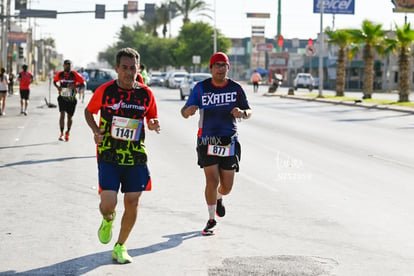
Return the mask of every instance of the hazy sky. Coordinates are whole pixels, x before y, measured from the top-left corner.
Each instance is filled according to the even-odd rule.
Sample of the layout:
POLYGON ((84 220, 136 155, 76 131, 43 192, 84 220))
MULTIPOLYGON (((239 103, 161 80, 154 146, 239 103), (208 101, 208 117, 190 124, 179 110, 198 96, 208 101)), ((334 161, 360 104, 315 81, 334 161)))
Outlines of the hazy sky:
MULTIPOLYGON (((35 35, 37 39, 51 37, 55 39, 58 52, 63 54, 65 58, 72 59, 75 66, 85 66, 90 62, 96 61, 98 52, 104 50, 115 42, 119 31, 122 25, 133 25, 142 13, 128 15, 128 19, 123 19, 123 12, 117 13, 106 13, 106 19, 95 19, 94 13, 74 14, 59 14, 56 19, 45 19, 41 18, 31 19, 30 23, 35 26, 35 35)), ((278 0, 205 0, 215 12, 215 24, 219 30, 227 36, 236 38, 247 37, 251 36, 251 27, 255 25, 265 26, 265 37, 274 37, 277 32, 277 22, 278 0), (253 19, 245 17, 247 12, 271 13, 270 19, 253 19)), ((402 13, 392 13, 393 6, 390 0, 355 0, 355 15, 340 15, 324 14, 323 19, 323 29, 329 26, 337 28, 359 28, 364 19, 368 19, 374 22, 383 24, 384 28, 393 28, 394 24, 403 25, 406 15, 402 13)), ((320 14, 313 14, 313 0, 281 0, 282 18, 281 29, 282 35, 286 38, 316 38, 320 30, 320 14)), ((32 9, 58 10, 58 12, 83 10, 90 11, 95 10, 95 4, 106 4, 106 10, 121 10, 128 0, 67 0, 63 1, 51 0, 33 0, 29 2, 32 9)), ((182 24, 182 17, 172 20, 171 27, 171 35, 176 36, 182 24)), ((192 16, 191 21, 203 20, 214 26, 214 20, 200 16, 192 16)), ((159 4, 168 0, 156 0, 145 2, 159 4)), ((145 1, 139 1, 139 10, 144 9, 145 1)), ((407 14, 408 22, 413 18, 413 14, 407 14)), ((27 28, 29 20, 21 24, 27 28)), ((214 12, 210 12, 212 17, 214 18, 214 12)))

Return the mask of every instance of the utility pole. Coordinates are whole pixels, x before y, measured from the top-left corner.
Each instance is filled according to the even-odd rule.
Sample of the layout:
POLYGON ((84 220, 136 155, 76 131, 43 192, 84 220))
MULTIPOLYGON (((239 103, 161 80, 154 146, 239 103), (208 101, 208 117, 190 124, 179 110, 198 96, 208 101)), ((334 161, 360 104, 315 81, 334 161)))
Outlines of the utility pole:
MULTIPOLYGON (((1 60, 0 65, 1 63, 1 67, 5 67, 6 61, 6 57, 5 59, 6 54, 5 45, 6 47, 5 30, 5 26, 4 22, 5 20, 3 16, 1 18, 1 54, 0 56, 1 60)), ((4 15, 4 0, 1 0, 1 15, 4 15)))
POLYGON ((11 59, 10 62, 10 67, 9 64, 9 58, 8 60, 9 55, 9 51, 7 46, 8 44, 8 34, 10 31, 10 23, 11 25, 10 19, 11 1, 12 0, 7 0, 6 9, 6 19, 5 30, 4 35, 5 33, 5 38, 4 49, 2 45, 5 60, 3 66, 6 70, 7 73, 10 68, 11 71, 11 59))
POLYGON ((322 0, 322 4, 320 6, 320 26, 319 45, 319 83, 318 87, 319 91, 318 97, 321 98, 323 98, 322 89, 323 91, 323 42, 324 38, 323 27, 323 21, 324 5, 322 0))
POLYGON ((1 0, 1 52, 1 67, 7 69, 7 52, 8 34, 10 23, 10 0, 7 0, 6 7, 5 9, 5 0, 1 0))

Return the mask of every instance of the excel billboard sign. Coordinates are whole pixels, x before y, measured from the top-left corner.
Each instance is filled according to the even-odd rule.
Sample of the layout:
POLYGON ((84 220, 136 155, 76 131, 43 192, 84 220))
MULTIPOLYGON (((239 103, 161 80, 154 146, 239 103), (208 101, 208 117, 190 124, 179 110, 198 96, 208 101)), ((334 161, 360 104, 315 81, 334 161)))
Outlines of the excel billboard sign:
POLYGON ((313 11, 315 13, 320 13, 321 9, 321 5, 323 4, 323 13, 332 14, 354 14, 355 6, 355 0, 314 0, 313 11))

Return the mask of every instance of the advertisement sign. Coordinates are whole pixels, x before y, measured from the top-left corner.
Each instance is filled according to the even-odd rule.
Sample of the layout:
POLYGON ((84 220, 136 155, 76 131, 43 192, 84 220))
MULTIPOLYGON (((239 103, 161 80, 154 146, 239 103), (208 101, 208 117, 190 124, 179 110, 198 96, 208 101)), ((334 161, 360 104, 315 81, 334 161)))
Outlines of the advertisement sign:
POLYGON ((27 39, 27 33, 19 32, 9 32, 8 35, 8 42, 11 43, 26 43, 27 39))
POLYGON ((128 1, 127 8, 128 6, 128 12, 137 12, 138 10, 138 1, 128 1))
POLYGON ((278 52, 274 53, 269 53, 269 70, 271 70, 277 72, 283 72, 288 70, 289 58, 289 53, 287 52, 278 52))
POLYGON ((330 14, 354 14, 355 6, 355 0, 314 0, 313 11, 313 13, 320 13, 320 9, 323 2, 323 13, 330 14))
POLYGON ((255 45, 257 46, 256 47, 257 51, 267 52, 271 52, 273 49, 273 45, 270 43, 259 43, 255 45))
POLYGON ((393 10, 393 12, 397 12, 412 13, 414 12, 414 0, 392 0, 391 2, 393 3, 395 7, 393 10))
POLYGON ((247 18, 270 18, 270 13, 246 13, 247 18))

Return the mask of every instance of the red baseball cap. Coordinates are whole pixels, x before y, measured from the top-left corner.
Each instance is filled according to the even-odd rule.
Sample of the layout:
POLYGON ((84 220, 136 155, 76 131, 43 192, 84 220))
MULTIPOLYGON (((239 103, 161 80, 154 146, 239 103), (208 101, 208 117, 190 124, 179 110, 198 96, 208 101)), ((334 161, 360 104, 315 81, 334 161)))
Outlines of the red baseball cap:
POLYGON ((215 64, 217 62, 224 62, 230 67, 229 59, 227 55, 225 53, 221 52, 216 52, 210 59, 210 68, 212 68, 213 64, 215 64))

